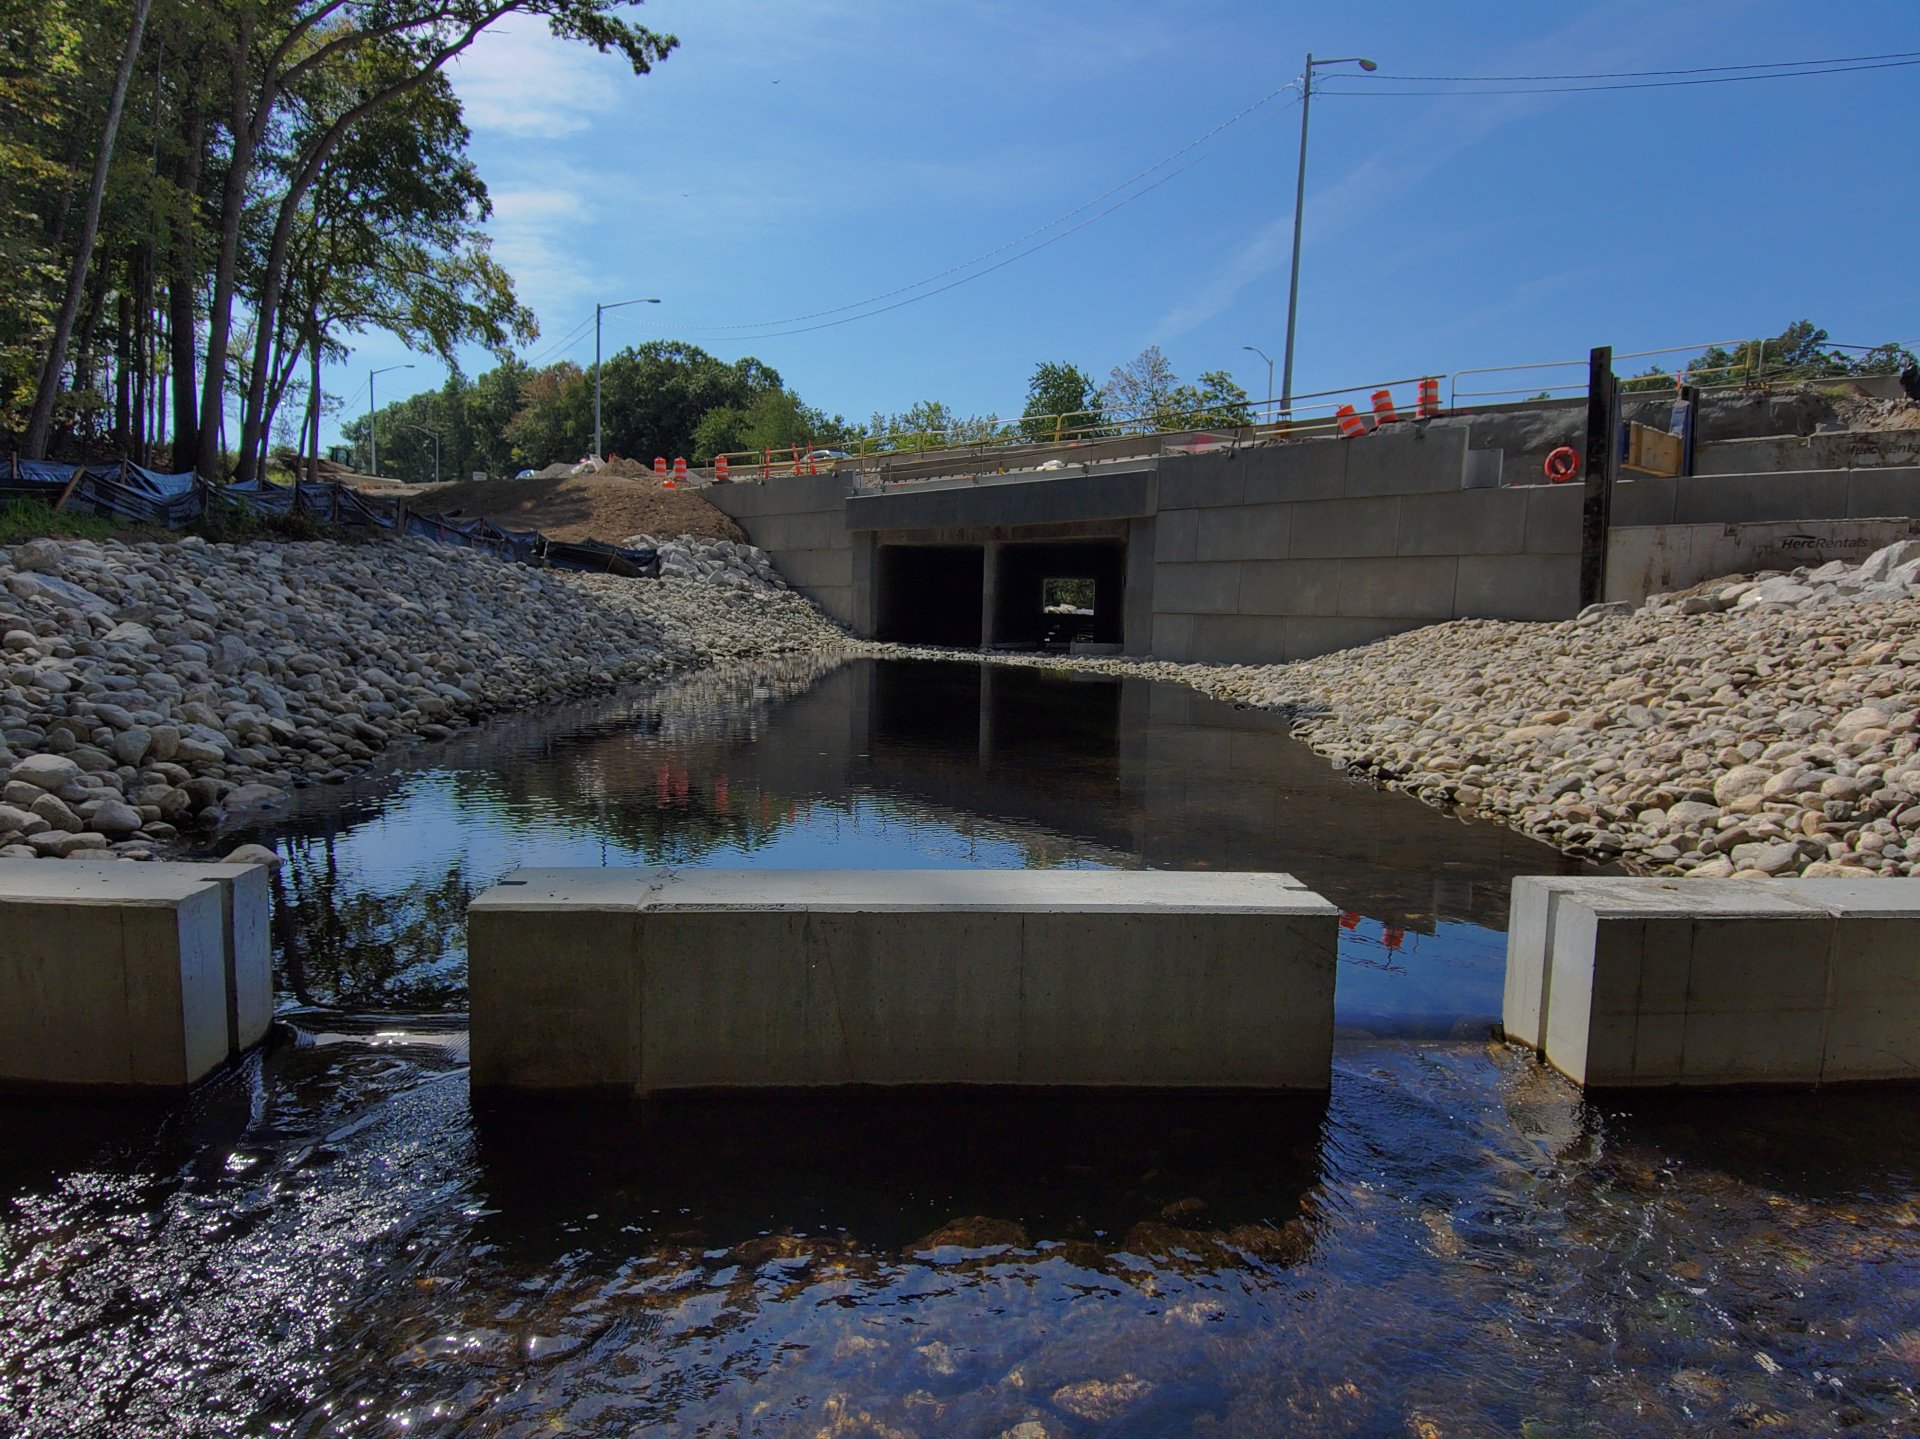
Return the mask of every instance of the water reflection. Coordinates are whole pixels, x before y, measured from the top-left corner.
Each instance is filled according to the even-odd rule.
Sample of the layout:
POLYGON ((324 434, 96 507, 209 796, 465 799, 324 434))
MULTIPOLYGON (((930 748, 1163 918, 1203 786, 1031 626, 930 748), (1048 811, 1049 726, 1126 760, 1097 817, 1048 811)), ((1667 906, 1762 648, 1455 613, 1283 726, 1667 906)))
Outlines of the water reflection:
POLYGON ((1345 777, 1288 736, 1276 717, 1147 682, 968 664, 861 662, 820 674, 816 667, 704 674, 657 692, 506 724, 430 750, 431 767, 401 769, 346 789, 309 793, 303 808, 255 834, 289 854, 276 932, 295 1003, 415 1011, 458 1007, 465 974, 459 919, 466 897, 520 865, 675 863, 817 867, 1146 867, 1290 871, 1344 908, 1339 1020, 1351 1033, 1479 1034, 1498 1014, 1505 900, 1512 875, 1577 869, 1559 853, 1498 826, 1466 823, 1345 777))
POLYGON ((1550 1072, 1497 1045, 1350 1037, 1338 1044, 1330 1098, 849 1099, 475 1113, 467 1090, 458 915, 465 896, 520 863, 1148 865, 1288 868, 1348 907, 1339 1000, 1347 1025, 1413 1035, 1483 1022, 1498 999, 1498 900, 1509 872, 1555 863, 1525 841, 1348 784, 1257 716, 1162 690, 956 666, 702 675, 664 691, 503 724, 422 753, 414 767, 318 796, 265 832, 289 853, 276 926, 287 1000, 274 1044, 180 1103, 141 1110, 50 1101, 0 1102, 0 1435, 850 1435, 889 1436, 1649 1435, 1734 1432, 1907 1434, 1920 1430, 1920 1116, 1905 1091, 1662 1098, 1596 1109, 1550 1072))

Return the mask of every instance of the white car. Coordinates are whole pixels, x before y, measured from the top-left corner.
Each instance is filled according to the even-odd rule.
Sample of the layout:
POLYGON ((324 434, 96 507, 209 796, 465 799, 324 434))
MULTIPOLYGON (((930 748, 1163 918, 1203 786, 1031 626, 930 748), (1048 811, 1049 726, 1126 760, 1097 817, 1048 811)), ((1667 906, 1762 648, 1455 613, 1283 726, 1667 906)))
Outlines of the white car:
POLYGON ((854 458, 849 452, 837 449, 818 449, 808 452, 804 457, 806 462, 834 461, 854 458))

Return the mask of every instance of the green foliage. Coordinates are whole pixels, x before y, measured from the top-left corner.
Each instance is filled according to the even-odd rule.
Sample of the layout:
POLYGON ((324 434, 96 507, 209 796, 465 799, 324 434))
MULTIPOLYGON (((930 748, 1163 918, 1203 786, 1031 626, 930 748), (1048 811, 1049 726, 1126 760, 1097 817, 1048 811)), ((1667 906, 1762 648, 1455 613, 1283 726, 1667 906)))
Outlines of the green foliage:
MULTIPOLYGON (((1838 349, 1831 344, 1828 331, 1803 318, 1771 338, 1742 342, 1730 348, 1710 346, 1686 367, 1689 382, 1709 386, 1806 381, 1896 373, 1916 360, 1911 350, 1891 342, 1866 351, 1838 349)), ((1621 383, 1622 390, 1637 392, 1675 388, 1676 374, 1657 365, 1621 383)))
POLYGON ((1150 346, 1132 362, 1113 369, 1104 395, 1119 419, 1132 420, 1137 427, 1164 430, 1243 426, 1254 423, 1246 393, 1225 370, 1204 371, 1197 386, 1181 382, 1157 346, 1150 346))
POLYGON ((1026 402, 1019 428, 1024 438, 1035 443, 1091 437, 1107 433, 1102 393, 1089 376, 1073 364, 1044 361, 1037 365, 1029 380, 1026 402))
POLYGON ((48 537, 100 540, 115 537, 126 528, 123 522, 111 518, 65 511, 56 512, 46 503, 36 500, 17 500, 0 507, 0 545, 14 545, 33 538, 48 537))

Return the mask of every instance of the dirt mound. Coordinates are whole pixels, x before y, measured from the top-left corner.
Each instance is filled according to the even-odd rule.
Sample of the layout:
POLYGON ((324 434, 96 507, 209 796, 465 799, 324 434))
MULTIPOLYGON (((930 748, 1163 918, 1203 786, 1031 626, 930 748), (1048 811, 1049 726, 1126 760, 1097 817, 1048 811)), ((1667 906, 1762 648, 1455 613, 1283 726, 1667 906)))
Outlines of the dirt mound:
POLYGON ((616 544, 625 536, 641 533, 663 536, 686 534, 699 538, 741 540, 746 537, 736 524, 692 489, 659 487, 648 472, 645 479, 602 472, 598 474, 454 482, 418 487, 409 498, 410 507, 420 513, 439 513, 457 517, 484 517, 507 528, 536 529, 553 538, 570 541, 594 539, 616 544))

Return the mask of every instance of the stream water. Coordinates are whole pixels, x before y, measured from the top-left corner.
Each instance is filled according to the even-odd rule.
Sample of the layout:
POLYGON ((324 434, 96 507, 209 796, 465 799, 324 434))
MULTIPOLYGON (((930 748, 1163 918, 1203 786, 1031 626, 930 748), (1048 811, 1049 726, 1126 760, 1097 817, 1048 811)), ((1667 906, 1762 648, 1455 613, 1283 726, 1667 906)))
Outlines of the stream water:
POLYGON ((1287 737, 1275 719, 1163 686, 959 664, 864 662, 829 671, 723 672, 478 730, 400 758, 366 781, 318 791, 249 835, 282 849, 274 928, 283 1020, 273 1044, 179 1103, 140 1108, 37 1099, 0 1104, 0 1435, 1275 1435, 1665 1435, 1683 1431, 1908 1434, 1920 1429, 1920 1123, 1909 1091, 1670 1097, 1601 1106, 1487 1036, 1498 1016, 1508 880, 1570 865, 1532 841, 1351 782, 1287 737), (520 865, 661 863, 814 867, 1090 866, 1288 870, 1343 908, 1333 1085, 1323 1098, 1007 1098, 663 1103, 645 1109, 474 1110, 466 1086, 461 914, 469 897, 520 865))

